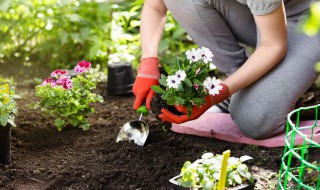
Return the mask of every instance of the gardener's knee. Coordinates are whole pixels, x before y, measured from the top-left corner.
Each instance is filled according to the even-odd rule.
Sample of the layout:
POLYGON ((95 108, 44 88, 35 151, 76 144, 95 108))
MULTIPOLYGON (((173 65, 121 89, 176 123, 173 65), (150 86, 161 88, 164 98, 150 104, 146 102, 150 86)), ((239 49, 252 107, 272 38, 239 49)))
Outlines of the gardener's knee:
POLYGON ((265 139, 274 135, 275 135, 283 130, 285 125, 285 117, 281 118, 273 113, 267 110, 259 110, 254 107, 248 108, 249 107, 245 108, 237 107, 239 108, 234 108, 230 110, 232 118, 238 127, 242 132, 244 135, 250 138, 258 140, 265 139))

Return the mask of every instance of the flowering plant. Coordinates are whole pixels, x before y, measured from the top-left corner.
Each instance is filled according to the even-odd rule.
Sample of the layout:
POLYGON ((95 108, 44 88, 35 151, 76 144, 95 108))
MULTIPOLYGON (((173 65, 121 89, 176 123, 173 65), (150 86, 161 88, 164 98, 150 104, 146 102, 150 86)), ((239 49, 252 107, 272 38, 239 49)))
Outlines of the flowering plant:
POLYGON ((51 73, 51 77, 44 80, 40 85, 36 86, 36 95, 42 99, 38 104, 43 107, 46 113, 51 114, 56 118, 54 124, 60 132, 67 124, 71 124, 72 126, 81 128, 84 130, 88 130, 90 126, 89 122, 87 121, 87 117, 94 112, 94 108, 90 107, 90 103, 99 102, 103 102, 103 97, 91 91, 96 88, 96 85, 99 81, 98 77, 91 68, 91 63, 86 61, 81 61, 75 66, 74 70, 79 74, 72 78, 67 75, 67 71, 63 70, 56 70, 51 73))
MULTIPOLYGON (((218 182, 220 178, 220 174, 222 166, 222 162, 223 156, 219 154, 215 155, 209 152, 202 155, 201 159, 199 159, 192 163, 190 161, 186 161, 183 166, 181 170, 181 177, 177 181, 184 187, 188 187, 208 189, 217 189, 218 182)), ((226 187, 234 187, 238 185, 251 183, 252 185, 254 182, 254 176, 250 173, 248 168, 246 164, 242 163, 246 161, 252 159, 252 157, 244 155, 239 158, 233 157, 229 157, 227 163, 227 170, 226 187)))
POLYGON ((212 60, 213 54, 208 48, 203 47, 201 48, 189 50, 184 53, 182 58, 178 57, 175 60, 174 64, 162 65, 167 75, 161 74, 161 78, 159 80, 160 86, 152 86, 152 89, 157 93, 162 94, 161 97, 166 101, 168 105, 178 105, 185 106, 188 111, 188 115, 190 118, 192 107, 195 105, 199 107, 203 104, 206 103, 204 99, 208 94, 214 95, 219 93, 222 88, 221 84, 220 86, 221 81, 215 77, 209 77, 208 71, 212 60))
POLYGON ((1 124, 4 128, 8 123, 12 126, 15 127, 15 116, 18 115, 17 104, 15 100, 16 99, 20 99, 20 96, 16 95, 13 87, 10 88, 8 83, 0 86, 0 126, 1 124))

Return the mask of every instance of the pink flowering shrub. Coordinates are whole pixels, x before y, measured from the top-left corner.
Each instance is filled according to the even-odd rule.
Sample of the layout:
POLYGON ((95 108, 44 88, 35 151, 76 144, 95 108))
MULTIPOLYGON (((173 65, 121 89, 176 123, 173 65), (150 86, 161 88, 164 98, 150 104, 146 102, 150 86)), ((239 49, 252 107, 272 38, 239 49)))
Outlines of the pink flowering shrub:
POLYGON ((77 127, 81 128, 84 130, 88 130, 90 126, 89 121, 88 123, 87 118, 90 114, 94 113, 94 109, 90 105, 90 103, 99 102, 103 102, 103 98, 98 94, 91 92, 96 88, 96 84, 99 82, 98 77, 91 68, 91 63, 86 61, 81 61, 75 66, 74 70, 79 74, 77 76, 72 78, 67 75, 67 71, 63 70, 56 70, 51 73, 51 77, 44 80, 40 85, 36 86, 36 95, 41 99, 38 104, 42 107, 45 113, 55 116, 55 120, 54 124, 60 132, 67 124, 77 127))

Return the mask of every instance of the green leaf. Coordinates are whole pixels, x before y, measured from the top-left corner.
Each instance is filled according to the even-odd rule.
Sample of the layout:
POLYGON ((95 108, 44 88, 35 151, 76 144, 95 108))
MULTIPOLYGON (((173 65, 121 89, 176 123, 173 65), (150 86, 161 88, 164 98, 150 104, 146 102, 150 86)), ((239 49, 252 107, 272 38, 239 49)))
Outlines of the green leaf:
POLYGON ((162 98, 165 100, 169 100, 170 98, 170 93, 169 92, 171 91, 165 91, 165 93, 163 93, 162 98))
POLYGON ((186 86, 192 87, 192 82, 187 78, 185 78, 184 82, 188 85, 186 86))
POLYGON ((164 90, 159 86, 157 86, 153 85, 152 87, 151 85, 152 90, 157 93, 162 94, 166 93, 165 92, 165 90, 164 90))
POLYGON ((173 98, 175 99, 175 104, 178 105, 183 105, 185 101, 186 100, 182 98, 177 96, 173 98))
MULTIPOLYGON (((168 65, 164 64, 163 67, 163 68, 168 75, 171 75, 172 72, 171 69, 168 65)), ((161 74, 161 79, 162 77, 162 75, 165 76, 164 74, 161 74)))
POLYGON ((71 125, 73 126, 77 126, 80 122, 77 118, 73 118, 68 120, 71 125))
POLYGON ((188 97, 190 97, 192 93, 192 87, 190 88, 186 88, 185 92, 185 96, 188 97))
POLYGON ((192 113, 192 110, 189 110, 188 108, 187 113, 188 117, 191 117, 192 113))
POLYGON ((172 36, 172 39, 181 39, 181 35, 182 37, 185 33, 185 30, 182 28, 177 28, 179 29, 175 30, 172 36))
POLYGON ((55 91, 50 91, 52 97, 55 97, 56 95, 55 91))
POLYGON ((0 121, 2 126, 6 126, 8 122, 9 114, 7 113, 3 113, 0 118, 0 121))
POLYGON ((191 187, 192 185, 192 181, 183 181, 181 184, 182 187, 191 187))
POLYGON ((239 166, 238 164, 237 170, 241 176, 246 177, 247 175, 248 169, 246 165, 244 164, 240 164, 239 166))
POLYGON ((193 82, 198 85, 200 86, 204 85, 202 84, 204 83, 196 79, 194 79, 193 82))
POLYGON ((161 79, 160 77, 159 83, 163 86, 167 87, 167 82, 166 81, 167 77, 165 75, 161 74, 161 79))
POLYGON ((182 169, 184 169, 188 167, 192 164, 190 161, 186 161, 184 164, 182 169))
POLYGON ((58 132, 59 130, 60 132, 65 124, 65 121, 60 118, 57 118, 55 121, 54 125, 58 128, 58 132))
POLYGON ((167 49, 168 49, 168 47, 169 43, 167 39, 163 38, 162 39, 160 42, 158 50, 160 53, 167 49))
POLYGON ((187 168, 183 171, 185 172, 182 172, 182 177, 183 181, 192 181, 193 175, 193 173, 191 169, 187 168))
POLYGON ((90 128, 90 124, 89 123, 85 123, 85 124, 80 125, 80 129, 81 128, 84 130, 89 130, 90 128))
POLYGON ((44 107, 47 107, 52 106, 56 104, 55 99, 51 98, 47 99, 47 100, 44 105, 44 107))
POLYGON ((75 100, 74 102, 73 100, 73 104, 76 106, 79 106, 80 105, 79 101, 75 100))
MULTIPOLYGON (((185 90, 182 84, 181 83, 178 87, 178 90, 182 92, 186 91, 185 90)), ((188 87, 187 86, 187 88, 188 88, 188 87)))
POLYGON ((201 98, 193 98, 192 101, 197 105, 204 103, 205 103, 205 100, 201 98))

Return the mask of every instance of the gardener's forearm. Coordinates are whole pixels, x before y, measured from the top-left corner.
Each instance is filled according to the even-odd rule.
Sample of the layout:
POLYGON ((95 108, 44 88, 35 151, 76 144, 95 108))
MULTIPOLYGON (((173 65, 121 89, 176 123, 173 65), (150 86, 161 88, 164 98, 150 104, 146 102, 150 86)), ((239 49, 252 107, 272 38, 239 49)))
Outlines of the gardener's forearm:
POLYGON ((166 14, 167 10, 165 5, 162 0, 145 0, 144 5, 142 12, 141 19, 141 26, 140 31, 141 39, 142 53, 142 57, 140 58, 153 57, 158 57, 158 48, 159 44, 164 28, 164 27, 166 20, 166 14))
POLYGON ((224 83, 228 86, 230 91, 230 95, 238 91, 239 90, 248 86, 256 81, 269 71, 282 60, 286 52, 286 48, 276 47, 260 46, 252 55, 246 62, 242 67, 224 81, 224 83))
POLYGON ((287 50, 287 38, 286 23, 284 10, 283 3, 280 7, 273 12, 263 16, 255 16, 254 18, 261 35, 261 39, 259 47, 256 50, 242 66, 234 73, 223 82, 229 87, 230 95, 248 86, 256 81, 264 75, 280 62, 286 54, 287 50))

